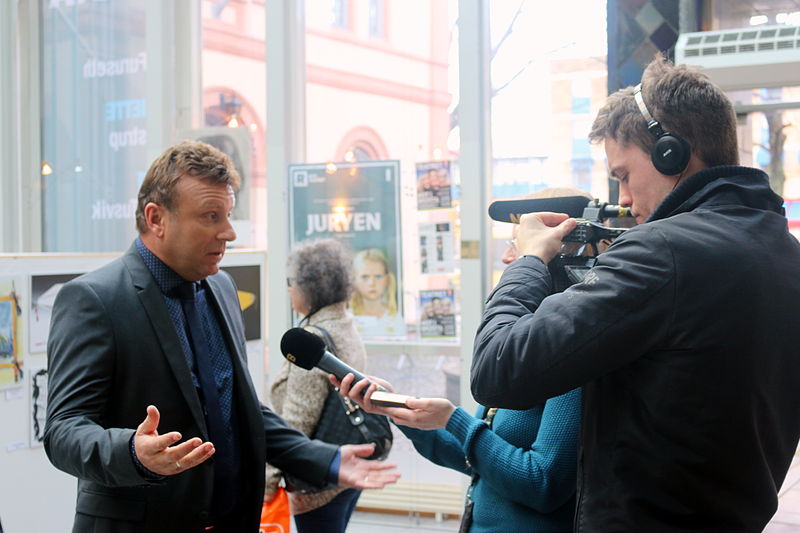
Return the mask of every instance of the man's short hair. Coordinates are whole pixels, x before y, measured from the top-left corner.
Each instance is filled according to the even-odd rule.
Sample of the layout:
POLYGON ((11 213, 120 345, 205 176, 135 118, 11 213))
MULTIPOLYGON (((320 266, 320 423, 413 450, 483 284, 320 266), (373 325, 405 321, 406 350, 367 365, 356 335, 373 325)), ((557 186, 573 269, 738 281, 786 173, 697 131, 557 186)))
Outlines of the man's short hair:
MULTIPOLYGON (((653 61, 645 68, 641 82, 644 102, 651 115, 660 123, 664 131, 678 135, 688 142, 694 154, 708 167, 738 164, 739 160, 735 114, 731 102, 722 90, 697 70, 684 65, 675 66, 664 58, 661 54, 657 54, 653 61)), ((632 87, 626 87, 610 95, 594 121, 589 138, 593 142, 600 142, 609 137, 623 146, 636 145, 649 155, 657 138, 647 130, 647 123, 636 104, 632 87)))
POLYGON ((171 211, 175 208, 176 198, 175 187, 180 178, 185 175, 191 176, 216 185, 228 185, 234 190, 238 190, 240 183, 240 177, 228 155, 208 144, 198 141, 185 141, 168 148, 152 163, 146 174, 138 194, 136 217, 137 230, 141 235, 147 231, 147 224, 144 214, 144 208, 150 202, 160 205, 171 211))

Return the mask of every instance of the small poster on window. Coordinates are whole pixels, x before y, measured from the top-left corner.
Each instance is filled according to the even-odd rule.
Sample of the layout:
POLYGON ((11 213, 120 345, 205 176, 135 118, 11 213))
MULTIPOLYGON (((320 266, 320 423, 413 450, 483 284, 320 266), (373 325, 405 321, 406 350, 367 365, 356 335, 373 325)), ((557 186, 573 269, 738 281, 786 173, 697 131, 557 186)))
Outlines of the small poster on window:
POLYGON ((438 161, 436 162, 417 163, 416 167, 417 179, 417 187, 418 209, 421 210, 452 207, 451 165, 449 161, 438 161))
POLYGON ((442 222, 440 223, 425 223, 419 225, 420 270, 422 274, 447 273, 454 271, 454 241, 451 222, 442 222))
POLYGON ((454 293, 453 289, 442 289, 438 290, 428 290, 420 291, 420 312, 419 333, 420 337, 456 337, 456 330, 454 293))

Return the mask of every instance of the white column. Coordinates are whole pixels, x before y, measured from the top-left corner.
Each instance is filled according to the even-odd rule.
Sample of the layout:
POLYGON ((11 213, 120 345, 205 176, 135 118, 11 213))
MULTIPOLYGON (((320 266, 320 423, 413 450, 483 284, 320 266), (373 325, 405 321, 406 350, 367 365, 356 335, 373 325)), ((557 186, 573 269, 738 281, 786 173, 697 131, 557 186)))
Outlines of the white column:
POLYGON ((176 117, 175 124, 178 131, 186 131, 203 126, 202 91, 202 27, 200 2, 176 2, 175 7, 175 18, 177 22, 174 27, 175 35, 175 85, 176 117))
POLYGON ((5 252, 19 251, 21 244, 19 213, 19 160, 17 136, 19 116, 17 110, 18 88, 16 72, 17 38, 17 2, 1 2, 0 7, 0 114, 3 118, 0 124, 0 188, 3 192, 0 196, 0 251, 5 252))
POLYGON ((38 3, 34 0, 0 2, 0 116, 4 117, 0 125, 0 207, 0 252, 41 252, 41 185, 40 162, 41 142, 40 133, 39 18, 38 3))
POLYGON ((176 86, 175 57, 175 14, 174 3, 160 0, 145 0, 145 31, 147 59, 146 95, 147 107, 147 165, 162 153, 173 142, 175 137, 173 104, 176 86))
POLYGON ((491 153, 491 124, 490 101, 491 97, 490 54, 489 0, 459 0, 459 75, 460 97, 459 101, 461 201, 460 211, 461 219, 461 389, 461 404, 471 412, 476 406, 470 390, 469 381, 474 336, 481 320, 484 302, 490 283, 490 262, 488 258, 488 247, 490 240, 490 223, 486 212, 491 189, 492 174, 491 153))
POLYGON ((272 376, 281 363, 280 338, 291 325, 290 304, 286 287, 286 274, 285 263, 289 245, 288 176, 288 164, 305 162, 305 11, 304 0, 266 1, 266 18, 267 134, 267 233, 268 251, 267 255, 268 275, 267 291, 268 307, 268 373, 272 376))

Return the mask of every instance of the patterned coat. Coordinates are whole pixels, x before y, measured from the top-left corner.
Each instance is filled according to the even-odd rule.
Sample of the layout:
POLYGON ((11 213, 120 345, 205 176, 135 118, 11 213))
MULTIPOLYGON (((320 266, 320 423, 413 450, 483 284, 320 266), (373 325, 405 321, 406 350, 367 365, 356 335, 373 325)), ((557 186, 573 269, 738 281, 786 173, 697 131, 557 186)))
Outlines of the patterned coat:
MULTIPOLYGON (((271 399, 273 410, 293 427, 311 435, 316 427, 330 387, 326 372, 316 368, 308 371, 285 360, 273 381, 271 388, 271 399)), ((346 309, 346 303, 342 302, 322 308, 311 316, 307 325, 321 327, 328 331, 336 345, 338 357, 356 370, 364 371, 366 364, 366 352, 360 337, 354 326, 353 318, 346 309)), ((301 514, 325 505, 345 488, 337 488, 313 494, 290 494, 292 514, 301 514)), ((282 476, 281 471, 267 464, 265 497, 268 501, 277 489, 282 476)))

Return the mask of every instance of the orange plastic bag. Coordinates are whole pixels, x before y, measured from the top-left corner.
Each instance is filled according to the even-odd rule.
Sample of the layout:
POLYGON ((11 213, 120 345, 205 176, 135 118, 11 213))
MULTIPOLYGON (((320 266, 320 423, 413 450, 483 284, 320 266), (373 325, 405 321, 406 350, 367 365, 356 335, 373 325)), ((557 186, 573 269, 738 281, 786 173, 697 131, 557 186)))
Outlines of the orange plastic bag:
POLYGON ((265 503, 262 508, 260 529, 260 533, 289 533, 291 517, 290 506, 288 494, 283 487, 279 487, 278 491, 272 501, 268 504, 265 503))

